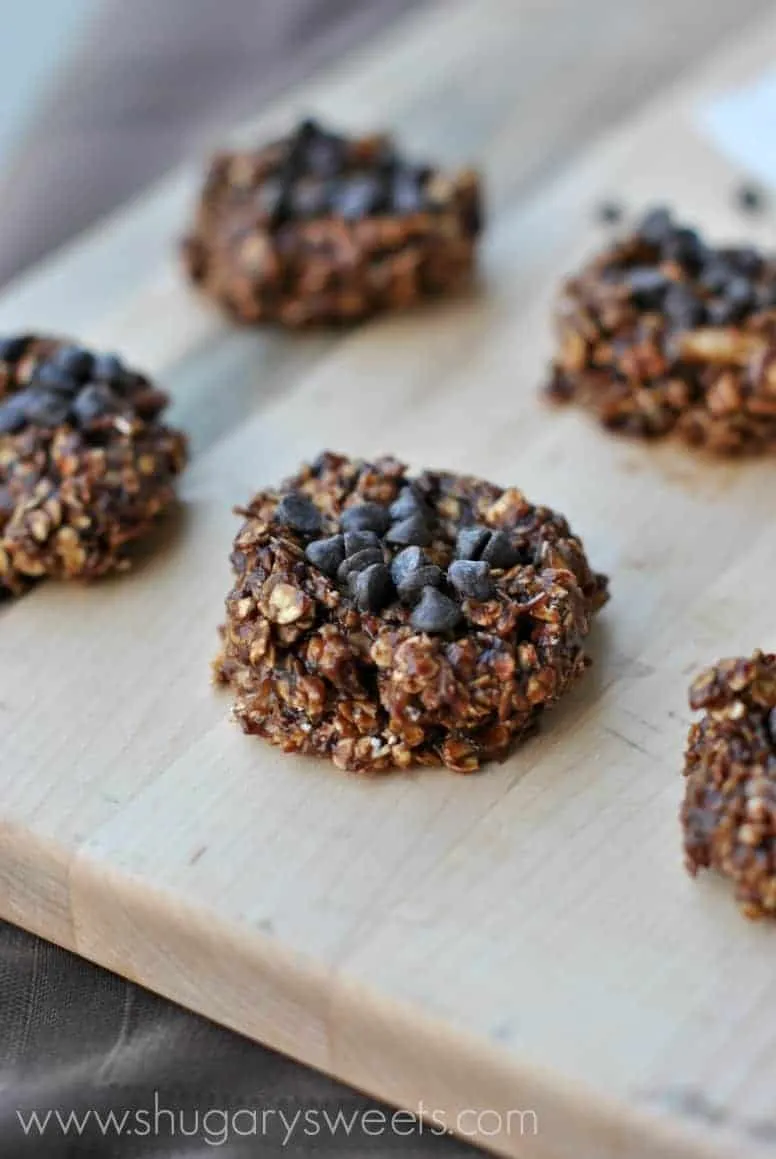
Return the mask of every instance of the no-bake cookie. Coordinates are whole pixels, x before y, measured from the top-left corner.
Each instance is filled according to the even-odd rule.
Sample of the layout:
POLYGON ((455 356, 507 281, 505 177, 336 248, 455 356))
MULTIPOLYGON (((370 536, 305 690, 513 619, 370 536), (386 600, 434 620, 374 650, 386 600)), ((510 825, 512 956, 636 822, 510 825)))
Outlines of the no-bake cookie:
POLYGON ((726 455, 776 450, 776 262, 749 247, 712 247, 693 229, 677 224, 665 208, 648 212, 630 235, 618 241, 564 284, 558 307, 559 348, 548 389, 549 397, 558 402, 573 400, 590 409, 606 427, 632 435, 653 438, 674 433, 686 442, 726 455))
POLYGON ((751 658, 724 659, 698 676, 690 689, 690 707, 705 711, 701 720, 690 728, 686 755, 686 791, 681 813, 687 867, 693 875, 701 868, 713 867, 732 879, 743 913, 752 918, 776 914, 776 655, 756 651, 751 658))
POLYGON ((424 298, 457 288, 470 277, 474 265, 476 240, 481 228, 480 180, 471 169, 451 174, 401 159, 388 135, 345 138, 307 119, 288 137, 253 151, 227 152, 215 156, 204 187, 193 230, 183 245, 184 263, 191 279, 235 318, 246 323, 273 321, 289 326, 356 321, 382 310, 406 307, 424 298))
POLYGON ((561 515, 530 503, 517 488, 504 489, 476 478, 428 470, 411 479, 403 465, 389 457, 369 463, 326 452, 277 489, 259 492, 245 509, 232 556, 235 580, 227 599, 222 653, 216 663, 216 675, 234 694, 234 714, 244 731, 264 738, 286 750, 329 757, 341 768, 362 771, 444 764, 459 772, 472 772, 484 761, 505 758, 513 744, 535 730, 543 710, 558 700, 587 666, 582 644, 594 614, 607 599, 606 579, 591 570, 580 542, 561 515))
POLYGON ((146 377, 130 370, 114 355, 96 355, 73 343, 49 338, 22 336, 0 340, 0 593, 18 594, 39 577, 93 578, 127 565, 125 546, 142 536, 174 497, 174 477, 182 470, 186 456, 185 437, 161 423, 160 416, 169 400, 146 377))

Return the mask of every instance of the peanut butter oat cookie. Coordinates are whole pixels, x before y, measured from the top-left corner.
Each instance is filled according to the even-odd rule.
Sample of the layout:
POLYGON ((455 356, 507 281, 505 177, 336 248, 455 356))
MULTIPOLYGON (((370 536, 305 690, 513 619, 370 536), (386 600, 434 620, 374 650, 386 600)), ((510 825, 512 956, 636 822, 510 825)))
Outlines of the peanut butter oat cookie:
POLYGON ((674 433, 686 442, 720 454, 772 452, 776 449, 776 261, 748 247, 712 247, 692 229, 677 224, 666 209, 648 212, 632 234, 619 241, 565 283, 558 307, 559 350, 547 392, 553 401, 575 400, 592 410, 606 428, 652 439, 674 433))
POLYGON ((288 326, 355 321, 384 310, 410 306, 418 300, 456 288, 470 277, 474 264, 476 239, 481 227, 479 177, 469 170, 449 175, 426 165, 413 165, 400 158, 389 136, 344 138, 307 119, 290 136, 254 151, 222 153, 212 160, 193 230, 182 248, 188 276, 240 322, 276 321, 288 326))
POLYGON ((260 736, 285 750, 330 757, 339 768, 370 772, 441 763, 459 772, 475 771, 483 761, 504 758, 514 743, 534 731, 545 708, 554 703, 587 667, 582 645, 594 614, 607 599, 606 579, 590 570, 582 545, 560 514, 531 504, 517 488, 504 489, 475 478, 428 470, 412 480, 403 465, 388 457, 369 464, 327 452, 277 489, 258 493, 245 510, 232 555, 235 583, 227 598, 223 651, 216 664, 217 678, 233 690, 235 716, 245 732, 260 736))
POLYGON ((713 867, 732 879, 743 913, 750 918, 776 915, 776 655, 756 651, 752 657, 724 660, 700 674, 690 689, 690 707, 705 710, 702 720, 690 728, 685 761, 686 791, 681 813, 687 868, 693 876, 700 868, 713 867))
POLYGON ((126 566, 125 546, 145 534, 156 516, 174 499, 173 480, 185 463, 185 437, 158 421, 168 398, 141 375, 127 369, 114 355, 95 355, 74 344, 50 338, 21 336, 0 341, 0 593, 20 594, 32 580, 48 576, 59 578, 93 578, 126 566))

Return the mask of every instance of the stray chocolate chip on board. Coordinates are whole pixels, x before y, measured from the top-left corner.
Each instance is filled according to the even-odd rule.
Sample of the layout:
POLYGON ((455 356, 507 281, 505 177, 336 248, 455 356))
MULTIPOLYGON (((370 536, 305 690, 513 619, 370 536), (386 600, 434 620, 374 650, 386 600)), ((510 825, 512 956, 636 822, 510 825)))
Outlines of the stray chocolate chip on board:
POLYGON ((403 160, 385 135, 345 138, 307 119, 288 137, 253 151, 222 153, 214 158, 203 190, 193 229, 183 244, 183 260, 190 279, 237 320, 250 323, 273 321, 290 327, 353 322, 382 311, 406 308, 421 300, 454 290, 470 281, 475 267, 476 245, 483 218, 480 178, 470 169, 448 175, 403 160))
POLYGON ((545 394, 559 404, 575 400, 591 411, 607 429, 650 439, 670 435, 723 456, 773 452, 776 448, 776 365, 772 355, 776 338, 776 259, 747 246, 714 246, 693 229, 677 224, 667 207, 659 207, 646 214, 627 237, 619 239, 563 285, 557 310, 558 348, 545 394))
POLYGON ((606 579, 590 570, 582 545, 561 515, 530 503, 516 487, 505 490, 478 478, 428 470, 409 480, 405 467, 389 456, 370 462, 325 452, 276 490, 260 492, 247 505, 232 556, 235 582, 227 598, 222 653, 216 662, 216 676, 233 693, 235 718, 247 734, 259 736, 287 751, 328 757, 339 767, 363 773, 439 764, 470 773, 489 760, 505 758, 515 744, 536 730, 540 717, 586 669, 583 643, 593 616, 607 598, 606 579), (460 558, 462 552, 490 552, 492 560, 460 558), (318 531, 310 533, 309 506, 318 512, 318 531))
POLYGON ((0 493, 3 497, 0 515, 0 594, 20 594, 34 581, 44 577, 92 579, 128 566, 127 545, 148 533, 158 516, 175 501, 174 482, 186 463, 186 440, 181 433, 157 421, 168 400, 144 376, 129 370, 116 356, 96 356, 76 343, 25 334, 0 340, 0 493))

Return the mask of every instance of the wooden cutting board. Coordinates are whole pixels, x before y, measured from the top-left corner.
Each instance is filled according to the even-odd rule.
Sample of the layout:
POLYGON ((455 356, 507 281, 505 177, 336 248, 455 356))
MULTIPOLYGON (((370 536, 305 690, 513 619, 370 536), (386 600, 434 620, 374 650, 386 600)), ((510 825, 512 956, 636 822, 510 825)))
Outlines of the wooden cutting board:
POLYGON ((516 150, 531 111, 514 102, 513 47, 520 23, 499 0, 464 1, 423 16, 262 118, 258 133, 281 130, 302 107, 354 127, 394 124, 414 148, 451 161, 478 156, 488 175, 494 210, 477 294, 335 337, 235 331, 194 297, 180 279, 170 248, 190 208, 196 175, 182 174, 0 299, 0 327, 69 331, 155 371, 175 395, 175 418, 191 432, 194 451, 179 518, 162 530, 132 576, 86 589, 48 583, 0 615, 0 915, 222 1022, 399 1106, 445 1112, 447 1123, 503 1154, 575 1159, 772 1155, 776 1131, 776 933, 740 918, 724 882, 684 875, 677 818, 690 675, 717 656, 776 646, 773 515, 776 463, 715 463, 673 447, 648 447, 607 436, 577 411, 548 411, 536 396, 551 347, 548 309, 559 277, 600 241, 591 207, 612 194, 635 207, 666 199, 717 235, 776 245, 773 215, 748 223, 731 208, 737 170, 701 126, 709 102, 764 73, 776 48, 774 20, 611 138, 528 204, 513 197, 516 150), (236 523, 230 508, 325 446, 365 455, 391 450, 415 468, 427 464, 484 475, 566 512, 614 593, 590 638, 596 666, 534 739, 504 765, 467 778, 436 770, 369 781, 276 752, 230 725, 227 700, 208 684, 236 523))

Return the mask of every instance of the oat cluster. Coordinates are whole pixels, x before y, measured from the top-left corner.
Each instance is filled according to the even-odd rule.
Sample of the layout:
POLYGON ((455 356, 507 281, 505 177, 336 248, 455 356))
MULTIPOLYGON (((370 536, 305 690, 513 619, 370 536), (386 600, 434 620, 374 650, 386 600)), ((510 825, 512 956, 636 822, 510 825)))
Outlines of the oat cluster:
POLYGON ((632 233, 599 256, 563 286, 557 313, 559 347, 547 391, 555 402, 574 400, 593 411, 604 426, 631 435, 653 438, 674 434, 687 443, 722 455, 772 452, 776 447, 776 262, 747 247, 712 247, 693 230, 677 224, 666 209, 649 212, 632 233))
POLYGON ((474 265, 476 240, 482 224, 479 179, 471 169, 448 175, 427 165, 413 165, 399 156, 391 138, 381 135, 349 139, 326 130, 307 119, 289 136, 254 151, 221 153, 214 158, 203 191, 194 226, 182 249, 189 277, 240 322, 274 321, 290 327, 355 321, 384 310, 407 307, 424 298, 453 290, 470 278, 474 265))
POLYGON ((687 866, 693 876, 700 868, 713 867, 732 879, 743 913, 752 918, 776 915, 776 655, 756 651, 751 657, 724 660, 700 674, 689 691, 691 708, 705 711, 701 720, 690 728, 686 754, 686 792, 681 814, 687 866))
POLYGON ((245 732, 263 737, 284 750, 330 757, 338 767, 361 772, 443 764, 459 772, 472 772, 485 760, 505 758, 515 742, 533 732, 544 709, 554 703, 586 668, 582 644, 594 613, 606 600, 606 580, 590 570, 582 545, 561 515, 531 504, 517 488, 503 489, 473 477, 428 471, 410 480, 403 465, 389 457, 370 463, 326 452, 277 489, 259 492, 245 509, 232 556, 235 583, 227 598, 223 650, 216 664, 217 677, 233 691, 235 716, 245 732))
POLYGON ((96 355, 68 341, 28 336, 0 340, 0 593, 20 594, 32 581, 43 577, 91 579, 127 565, 126 546, 146 533, 155 519, 174 500, 174 479, 186 463, 185 438, 159 421, 168 399, 147 378, 130 370, 114 355, 96 355))

